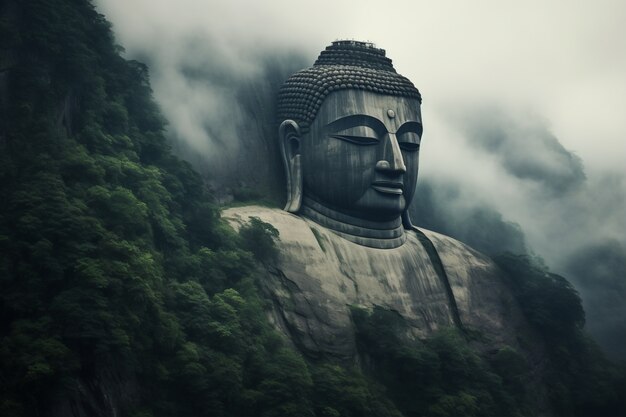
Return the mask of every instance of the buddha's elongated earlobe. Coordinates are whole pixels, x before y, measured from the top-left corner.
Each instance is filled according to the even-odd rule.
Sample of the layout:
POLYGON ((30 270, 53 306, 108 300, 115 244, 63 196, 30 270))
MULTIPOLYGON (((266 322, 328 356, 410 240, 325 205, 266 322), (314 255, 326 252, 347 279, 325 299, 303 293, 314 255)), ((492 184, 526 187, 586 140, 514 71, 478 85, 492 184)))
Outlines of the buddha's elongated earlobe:
POLYGON ((292 120, 284 120, 279 127, 279 144, 281 151, 285 168, 287 183, 287 201, 284 210, 292 213, 296 213, 300 210, 302 198, 302 190, 303 186, 300 147, 300 130, 298 124, 292 120))

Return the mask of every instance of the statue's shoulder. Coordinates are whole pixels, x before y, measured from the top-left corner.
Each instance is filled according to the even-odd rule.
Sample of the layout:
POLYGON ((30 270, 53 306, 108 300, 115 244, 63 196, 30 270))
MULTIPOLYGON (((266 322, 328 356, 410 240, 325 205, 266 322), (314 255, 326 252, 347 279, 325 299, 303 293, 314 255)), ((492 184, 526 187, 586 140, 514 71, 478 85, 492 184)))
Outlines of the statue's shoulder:
POLYGON ((451 237, 432 231, 420 228, 415 228, 416 234, 424 236, 420 239, 427 245, 431 245, 432 249, 436 252, 437 257, 445 272, 455 294, 455 298, 462 303, 467 297, 466 293, 468 289, 484 286, 492 286, 496 282, 502 282, 501 271, 492 259, 486 255, 451 237), (454 291, 456 286, 457 291, 454 291))
POLYGON ((460 310, 471 310, 471 306, 477 298, 484 299, 485 294, 503 286, 502 272, 492 259, 486 255, 451 237, 432 231, 420 228, 414 228, 423 244, 431 253, 431 261, 441 264, 460 310))
POLYGON ((222 211, 221 217, 227 221, 236 231, 243 225, 249 222, 250 218, 256 217, 262 221, 270 224, 278 230, 279 234, 278 245, 283 248, 296 246, 300 249, 305 249, 315 251, 321 251, 319 243, 307 222, 301 217, 280 209, 254 205, 249 206, 233 207, 222 211))
POLYGON ((423 234, 433 245, 442 259, 450 267, 457 265, 462 265, 466 267, 476 267, 480 268, 491 267, 495 267, 495 264, 490 257, 476 250, 464 243, 449 236, 436 232, 421 228, 415 228, 417 233, 423 234))
POLYGON ((460 318, 464 325, 482 331, 503 344, 515 345, 518 332, 526 327, 520 311, 506 283, 504 273, 490 257, 451 237, 420 228, 415 231, 424 235, 434 248, 442 266, 454 297, 460 318))
POLYGON ((253 217, 259 218, 263 222, 269 223, 278 228, 287 225, 292 226, 295 224, 299 224, 304 223, 299 217, 280 209, 256 205, 252 205, 246 206, 233 207, 222 210, 221 217, 229 223, 233 228, 238 229, 244 224, 248 223, 249 219, 253 217))

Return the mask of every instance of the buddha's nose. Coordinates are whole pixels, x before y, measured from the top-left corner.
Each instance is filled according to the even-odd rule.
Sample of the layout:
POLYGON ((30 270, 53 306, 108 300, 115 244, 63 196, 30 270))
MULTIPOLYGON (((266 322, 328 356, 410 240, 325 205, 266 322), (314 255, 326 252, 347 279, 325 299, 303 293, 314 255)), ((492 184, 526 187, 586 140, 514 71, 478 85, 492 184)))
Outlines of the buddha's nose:
POLYGON ((397 174, 404 174, 406 171, 406 167, 404 163, 401 151, 395 134, 388 134, 388 141, 385 141, 383 153, 383 158, 376 163, 376 170, 386 172, 397 174))

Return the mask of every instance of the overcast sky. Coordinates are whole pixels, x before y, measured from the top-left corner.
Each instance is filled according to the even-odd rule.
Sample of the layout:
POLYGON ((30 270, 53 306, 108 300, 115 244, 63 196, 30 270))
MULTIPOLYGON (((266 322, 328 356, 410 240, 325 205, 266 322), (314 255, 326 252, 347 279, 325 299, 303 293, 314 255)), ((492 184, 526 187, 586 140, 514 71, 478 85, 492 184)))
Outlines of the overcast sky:
MULTIPOLYGON (((232 91, 232 81, 256 76, 264 59, 296 52, 303 56, 308 67, 332 40, 343 39, 367 40, 386 50, 397 71, 412 80, 423 95, 424 136, 421 151, 420 180, 454 185, 461 191, 453 202, 460 210, 472 204, 485 204, 502 213, 505 220, 519 223, 532 250, 544 257, 554 271, 565 274, 572 258, 586 248, 616 241, 626 248, 626 43, 626 1, 527 0, 518 2, 490 1, 302 1, 98 0, 98 8, 112 23, 118 42, 126 48, 127 57, 149 62, 155 95, 170 123, 170 131, 204 156, 215 152, 215 130, 224 120, 245 118, 232 91), (189 81, 199 76, 202 82, 189 81)), ((626 279, 621 260, 611 273, 626 279)))
POLYGON ((626 24, 626 4, 622 1, 528 1, 518 2, 486 1, 397 1, 386 3, 367 0, 356 1, 322 0, 314 2, 291 0, 268 1, 240 0, 217 1, 185 0, 170 1, 146 0, 99 0, 99 8, 112 21, 119 40, 129 51, 175 47, 183 37, 194 36, 223 47, 223 57, 253 66, 258 53, 272 48, 299 49, 313 61, 321 49, 335 39, 348 38, 373 41, 388 52, 399 72, 413 80, 424 96, 424 109, 429 141, 441 140, 438 122, 427 117, 449 103, 470 98, 490 98, 528 107, 548 120, 550 128, 565 146, 593 165, 618 167, 626 154, 626 24))

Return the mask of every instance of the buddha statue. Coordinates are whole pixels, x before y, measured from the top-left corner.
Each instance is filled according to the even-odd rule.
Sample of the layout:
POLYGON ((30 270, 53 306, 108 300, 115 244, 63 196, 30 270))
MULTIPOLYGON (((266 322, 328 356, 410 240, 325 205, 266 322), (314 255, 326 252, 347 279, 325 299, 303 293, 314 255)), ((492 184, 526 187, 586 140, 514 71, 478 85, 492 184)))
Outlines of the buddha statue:
POLYGON ((349 358, 355 355, 355 337, 350 310, 352 306, 369 309, 376 306, 397 312, 405 320, 415 337, 425 337, 440 328, 451 326, 483 332, 495 344, 517 346, 516 334, 525 326, 519 310, 501 279, 501 272, 488 257, 449 237, 413 226, 408 213, 416 185, 423 128, 421 113, 421 95, 411 81, 397 73, 384 51, 369 43, 353 41, 336 41, 322 52, 314 65, 293 75, 285 82, 278 95, 278 138, 287 179, 287 202, 284 210, 255 206, 229 208, 222 215, 235 229, 255 216, 279 230, 278 259, 266 265, 267 273, 263 286, 273 305, 270 315, 274 323, 305 353, 349 358))

